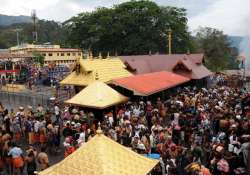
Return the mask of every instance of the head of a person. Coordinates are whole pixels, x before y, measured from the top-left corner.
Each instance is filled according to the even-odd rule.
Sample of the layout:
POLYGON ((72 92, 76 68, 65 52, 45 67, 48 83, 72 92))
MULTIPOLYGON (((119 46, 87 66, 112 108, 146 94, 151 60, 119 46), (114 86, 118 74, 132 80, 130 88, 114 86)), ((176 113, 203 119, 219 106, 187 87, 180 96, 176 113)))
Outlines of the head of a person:
POLYGON ((41 147, 41 152, 45 152, 46 151, 46 147, 44 146, 41 147))
POLYGON ((34 151, 32 150, 30 151, 29 152, 27 156, 31 158, 31 157, 35 157, 34 151))

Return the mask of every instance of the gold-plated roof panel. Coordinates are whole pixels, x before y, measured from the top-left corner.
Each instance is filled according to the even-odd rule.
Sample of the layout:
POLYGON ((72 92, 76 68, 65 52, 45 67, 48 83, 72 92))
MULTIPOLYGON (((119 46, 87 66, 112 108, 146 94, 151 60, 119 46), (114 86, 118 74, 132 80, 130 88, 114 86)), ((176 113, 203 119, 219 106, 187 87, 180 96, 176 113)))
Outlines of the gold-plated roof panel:
POLYGON ((39 175, 145 175, 149 173, 152 169, 158 162, 158 160, 149 159, 136 153, 121 145, 107 137, 102 134, 98 134, 88 142, 81 147, 76 151, 57 164, 39 173, 39 175))
POLYGON ((93 108, 102 109, 121 103, 128 101, 128 98, 124 96, 110 87, 104 83, 100 81, 95 81, 81 91, 73 97, 65 102, 66 103, 87 107, 93 108))
POLYGON ((80 59, 79 62, 81 68, 80 69, 80 73, 73 72, 60 82, 63 85, 69 85, 86 86, 95 81, 96 79, 96 74, 98 74, 98 80, 103 82, 107 82, 111 80, 116 78, 120 78, 129 76, 133 75, 127 70, 126 71, 126 67, 120 59, 116 58, 113 58, 109 59, 80 59))

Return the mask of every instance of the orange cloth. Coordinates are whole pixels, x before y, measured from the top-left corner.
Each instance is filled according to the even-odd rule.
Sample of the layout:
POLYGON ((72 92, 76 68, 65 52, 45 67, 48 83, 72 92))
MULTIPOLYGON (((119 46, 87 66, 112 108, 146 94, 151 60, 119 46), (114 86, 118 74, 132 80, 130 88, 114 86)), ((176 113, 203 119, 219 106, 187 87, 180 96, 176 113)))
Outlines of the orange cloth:
POLYGON ((75 151, 75 149, 72 145, 71 147, 67 148, 64 154, 64 157, 66 157, 71 154, 75 151))
POLYGON ((46 141, 46 136, 44 134, 40 134, 40 143, 45 143, 46 141))
POLYGON ((20 140, 21 136, 21 134, 22 133, 19 132, 15 133, 15 138, 17 141, 20 140))
POLYGON ((23 167, 24 163, 23 159, 21 158, 23 157, 17 157, 12 159, 13 165, 15 168, 19 168, 23 167))
POLYGON ((28 135, 29 144, 34 144, 35 138, 34 139, 35 135, 34 137, 34 132, 29 132, 28 135))
POLYGON ((35 142, 39 142, 40 141, 40 137, 39 133, 35 133, 34 136, 34 140, 35 142))

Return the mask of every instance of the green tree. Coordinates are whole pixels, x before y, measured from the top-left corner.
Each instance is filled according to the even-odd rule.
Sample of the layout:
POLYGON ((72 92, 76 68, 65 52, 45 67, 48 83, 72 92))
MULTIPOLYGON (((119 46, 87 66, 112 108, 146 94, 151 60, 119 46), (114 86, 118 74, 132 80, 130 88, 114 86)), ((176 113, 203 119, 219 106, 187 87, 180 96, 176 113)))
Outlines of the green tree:
POLYGON ((38 65, 39 63, 41 67, 42 66, 44 65, 44 61, 45 57, 41 54, 37 52, 33 52, 33 54, 32 52, 34 60, 38 65))
POLYGON ((142 0, 138 1, 132 1, 123 3, 110 8, 99 8, 92 12, 83 12, 67 21, 64 24, 67 31, 69 44, 74 47, 80 47, 86 49, 92 49, 96 55, 99 52, 111 52, 111 54, 115 54, 116 52, 121 55, 146 54, 150 51, 153 53, 158 52, 163 53, 167 53, 167 29, 171 28, 173 32, 173 53, 185 53, 193 48, 189 32, 188 33, 187 23, 186 10, 181 8, 171 7, 161 7, 151 1, 142 0))
POLYGON ((219 71, 224 69, 233 68, 237 66, 235 59, 235 58, 237 54, 237 49, 232 47, 227 35, 224 34, 223 31, 207 27, 203 28, 200 28, 197 33, 195 38, 196 46, 198 49, 198 51, 203 52, 205 55, 205 63, 208 68, 213 71, 219 71))

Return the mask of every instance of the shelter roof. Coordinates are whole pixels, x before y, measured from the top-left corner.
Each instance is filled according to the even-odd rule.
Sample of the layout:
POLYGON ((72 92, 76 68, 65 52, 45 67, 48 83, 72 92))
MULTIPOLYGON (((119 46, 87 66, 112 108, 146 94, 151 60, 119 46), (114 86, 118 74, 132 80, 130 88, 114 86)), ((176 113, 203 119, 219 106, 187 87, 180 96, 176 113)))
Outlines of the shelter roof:
MULTIPOLYGON (((189 77, 187 78, 196 79, 200 79, 208 76, 212 74, 211 73, 202 63, 204 55, 202 54, 173 54, 169 55, 149 55, 127 56, 120 56, 120 57, 126 65, 130 65, 128 66, 133 70, 135 74, 140 74, 156 72, 165 71, 174 72, 173 70, 178 63, 182 63, 186 68, 190 69, 190 73, 182 73, 182 75, 189 77)), ((179 72, 175 72, 177 73, 181 72, 180 70, 179 72)))
MULTIPOLYGON (((244 70, 225 70, 220 73, 223 73, 229 76, 234 76, 232 75, 239 76, 243 76, 244 74, 244 70)), ((245 75, 246 77, 250 77, 250 70, 245 70, 245 75)))
POLYGON ((128 101, 128 98, 124 96, 110 87, 104 83, 99 81, 95 81, 81 91, 73 97, 65 102, 66 103, 72 104, 85 107, 100 109, 104 109, 111 106, 122 103, 128 101))
POLYGON ((60 83, 64 85, 71 85, 86 86, 98 79, 98 80, 106 83, 115 78, 127 77, 128 76, 132 75, 127 69, 126 71, 126 67, 124 64, 120 59, 116 58, 112 58, 108 59, 80 59, 78 63, 78 65, 76 63, 75 70, 63 80, 60 83), (77 65, 78 67, 79 66, 77 71, 77 65))
POLYGON ((38 173, 40 175, 118 175, 145 175, 149 173, 159 161, 148 158, 138 154, 127 148, 121 145, 109 138, 100 133, 95 136, 89 141, 63 160, 54 166, 50 167, 45 170, 38 173))
POLYGON ((32 54, 15 54, 7 52, 0 52, 0 59, 5 59, 20 58, 32 58, 33 57, 32 54))
POLYGON ((171 88, 189 81, 190 79, 180 75, 173 73, 165 71, 160 71, 162 72, 158 72, 143 74, 137 75, 123 78, 115 79, 111 82, 114 84, 120 86, 129 90, 133 91, 135 95, 139 95, 146 96, 151 95, 158 92, 171 88))
POLYGON ((34 48, 35 51, 42 52, 83 52, 79 49, 67 48, 34 48))

